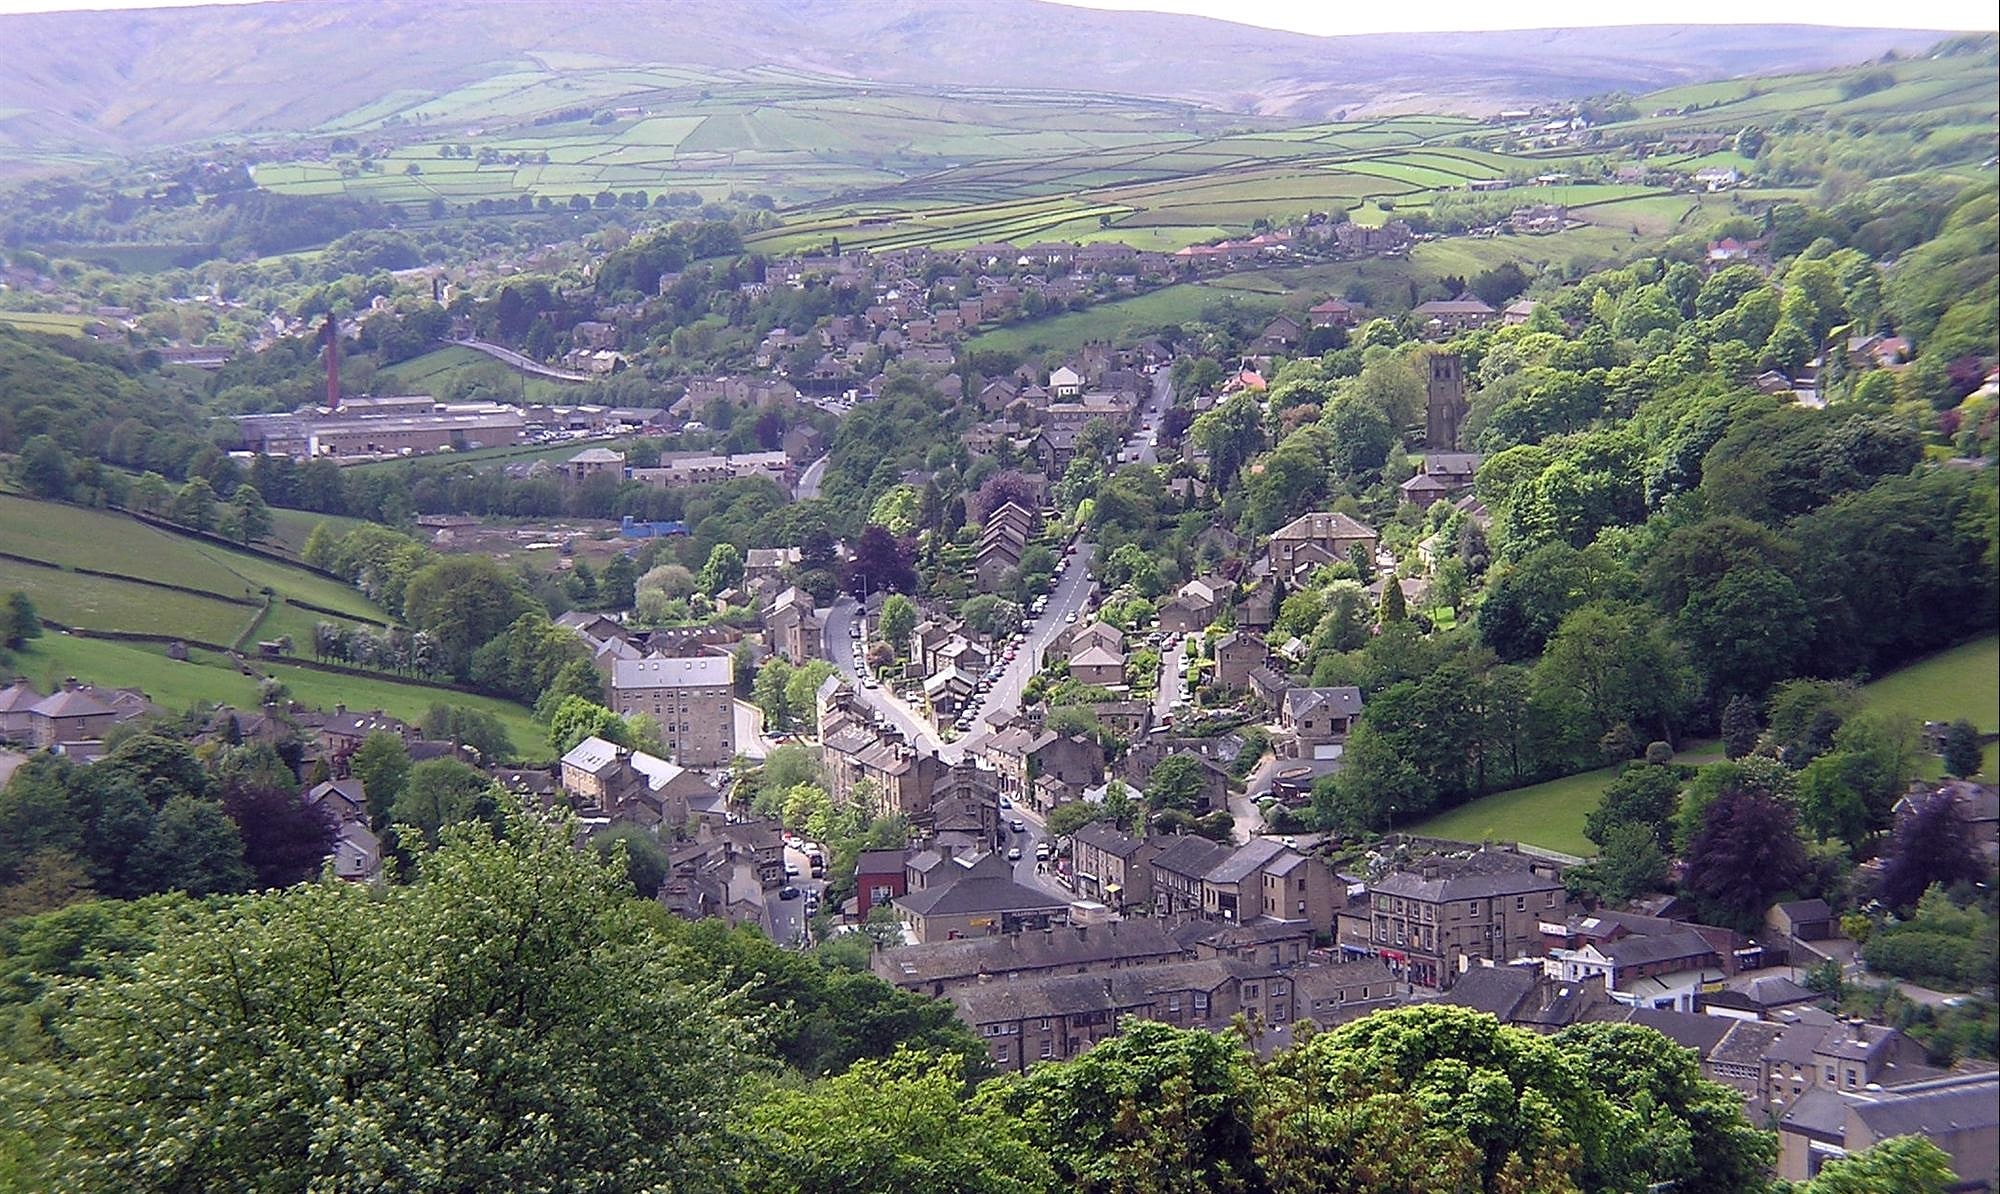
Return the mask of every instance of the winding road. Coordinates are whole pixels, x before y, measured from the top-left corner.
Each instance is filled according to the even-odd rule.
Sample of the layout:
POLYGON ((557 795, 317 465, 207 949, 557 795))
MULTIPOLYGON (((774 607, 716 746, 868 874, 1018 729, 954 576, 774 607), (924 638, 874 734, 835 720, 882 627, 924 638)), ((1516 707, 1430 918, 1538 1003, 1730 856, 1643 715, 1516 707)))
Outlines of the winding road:
POLYGON ((500 360, 513 367, 548 379, 572 382, 588 382, 600 379, 595 375, 559 369, 545 365, 504 346, 474 339, 456 339, 449 342, 454 345, 475 350, 500 360))

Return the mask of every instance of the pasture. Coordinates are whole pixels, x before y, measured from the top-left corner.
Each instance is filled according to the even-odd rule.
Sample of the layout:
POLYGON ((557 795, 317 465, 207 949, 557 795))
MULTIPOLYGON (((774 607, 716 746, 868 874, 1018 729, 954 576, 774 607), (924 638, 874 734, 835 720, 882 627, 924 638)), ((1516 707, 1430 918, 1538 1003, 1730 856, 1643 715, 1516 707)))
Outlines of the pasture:
MULTIPOLYGON (((1862 687, 1866 707, 1921 721, 1969 721, 1984 734, 2000 733, 2000 636, 1987 636, 1940 653, 1890 673, 1862 687)), ((1989 781, 2000 772, 2000 743, 1988 743, 1984 749, 1982 773, 1989 781)))

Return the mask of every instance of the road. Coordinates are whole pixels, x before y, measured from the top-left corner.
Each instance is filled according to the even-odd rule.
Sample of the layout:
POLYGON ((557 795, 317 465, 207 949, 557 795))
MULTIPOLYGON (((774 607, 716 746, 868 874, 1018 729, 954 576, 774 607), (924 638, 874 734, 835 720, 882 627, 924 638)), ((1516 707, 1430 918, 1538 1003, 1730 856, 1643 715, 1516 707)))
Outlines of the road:
POLYGON ((1088 572, 1095 549, 1091 543, 1078 543, 1072 555, 1061 563, 1044 612, 1030 624, 1021 648, 976 708, 974 729, 957 742, 959 753, 976 748, 993 732, 984 717, 998 709, 1018 709, 1025 685, 1042 666, 1042 658, 1053 639, 1067 626, 1081 623, 1094 583, 1088 572))
POLYGON ((1153 705, 1153 724, 1163 725, 1173 709, 1184 702, 1184 683, 1187 667, 1187 652, 1191 645, 1192 635, 1177 638, 1171 647, 1162 650, 1159 682, 1153 705))
POLYGON ((861 704, 881 714, 905 733, 913 744, 953 761, 963 752, 954 752, 924 717, 893 694, 887 686, 866 687, 862 679, 863 667, 856 659, 857 652, 867 639, 852 637, 850 629, 860 611, 859 603, 843 593, 825 613, 822 620, 826 656, 843 676, 854 682, 854 691, 861 704))
POLYGON ((1158 442, 1159 428, 1166 410, 1172 405, 1174 395, 1170 370, 1162 367, 1154 376, 1152 392, 1140 405, 1138 426, 1126 442, 1126 450, 1131 459, 1146 465, 1158 464, 1158 442))
POLYGON ((815 499, 820 496, 820 489, 830 456, 822 456, 810 464, 800 473, 794 488, 794 500, 803 501, 815 499))
POLYGON ((787 882, 799 888, 800 898, 783 900, 778 889, 765 891, 767 913, 772 940, 782 945, 808 945, 813 943, 805 938, 808 919, 805 910, 811 896, 824 896, 825 881, 811 878, 807 853, 787 845, 784 849, 786 867, 797 870, 798 877, 787 876, 787 882))
POLYGON ((476 350, 500 360, 515 368, 549 379, 573 382, 588 382, 600 379, 594 375, 553 368, 500 345, 473 339, 451 340, 452 344, 476 350))

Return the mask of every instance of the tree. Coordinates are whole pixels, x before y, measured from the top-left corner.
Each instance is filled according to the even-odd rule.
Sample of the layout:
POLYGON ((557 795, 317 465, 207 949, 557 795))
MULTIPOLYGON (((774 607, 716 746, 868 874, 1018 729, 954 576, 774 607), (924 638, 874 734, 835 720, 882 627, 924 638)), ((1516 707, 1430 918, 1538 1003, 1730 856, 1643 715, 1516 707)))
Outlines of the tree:
POLYGON ((1594 864, 1604 896, 1622 902, 1658 888, 1667 879, 1667 860, 1656 834, 1650 826, 1636 822, 1617 822, 1604 829, 1601 853, 1594 864))
POLYGON ((169 515, 173 521, 200 531, 212 530, 215 523, 215 494, 208 481, 202 477, 195 477, 184 484, 175 497, 169 515))
POLYGON ((629 745, 627 728, 622 718, 608 708, 580 696, 567 696, 556 706, 547 720, 552 744, 559 754, 565 754, 587 738, 599 737, 620 745, 629 745))
MULTIPOLYGON (((410 826, 420 831, 425 845, 439 842, 444 828, 461 822, 494 820, 499 812, 499 798, 491 780, 482 772, 452 758, 438 758, 415 765, 391 812, 393 824, 410 826)), ((406 847, 415 847, 418 842, 401 842, 406 847)))
POLYGON ((39 616, 29 597, 23 591, 15 590, 8 596, 4 639, 7 649, 19 651, 25 648, 29 640, 40 637, 43 631, 39 616))
POLYGON ((70 494, 72 463, 67 453, 48 435, 35 435, 24 444, 16 464, 16 473, 25 489, 38 498, 66 499, 70 494))
POLYGON ((1746 786, 1730 786, 1703 809, 1701 827, 1688 846, 1684 885, 1696 902, 1705 921, 1748 930, 1759 923, 1772 898, 1791 887, 1805 871, 1805 856, 1791 805, 1777 796, 1746 786))
POLYGON ((350 774, 362 784, 372 825, 378 832, 389 824, 391 812, 406 783, 412 764, 410 754, 400 734, 377 730, 368 735, 350 758, 350 774))
POLYGON ((236 825, 242 839, 243 858, 255 877, 256 885, 263 888, 287 887, 315 876, 330 853, 336 838, 336 825, 323 806, 308 804, 290 782, 280 786, 246 780, 224 784, 221 806, 236 825))
POLYGON ((0 886, 0 923, 18 917, 34 916, 93 898, 96 894, 87 871, 81 861, 67 850, 44 848, 29 853, 21 863, 10 881, 0 886))
POLYGON ((1765 1175, 1776 1160, 1776 1141, 1746 1118, 1741 1097, 1732 1088, 1704 1077, 1696 1056, 1651 1028, 1615 1023, 1585 1023, 1565 1028, 1552 1041, 1564 1061, 1609 1099, 1618 1122, 1609 1139, 1620 1154, 1614 1165, 1626 1178, 1604 1182, 1601 1188, 1644 1189, 1652 1183, 1672 1183, 1675 1189, 1748 1192, 1764 1189, 1765 1175))
POLYGON ((246 545, 269 534, 272 528, 272 518, 262 496, 255 487, 246 483, 238 486, 230 500, 230 526, 234 537, 246 545))
POLYGON ((1726 758, 1733 760, 1745 757, 1754 750, 1762 732, 1755 703, 1741 692, 1729 698, 1721 719, 1721 730, 1726 758))
POLYGON ((1070 836, 1085 825, 1110 818, 1105 804, 1085 801, 1072 801, 1056 806, 1045 819, 1049 833, 1057 838, 1070 836))
POLYGON ((1406 603, 1399 579, 1393 575, 1384 576, 1379 618, 1379 624, 1385 627, 1408 620, 1406 603))
POLYGON ((412 1187, 548 1188, 555 1173, 567 1189, 720 1188, 731 1185, 729 1133, 740 1079, 751 1066, 734 997, 687 962, 643 903, 631 901, 626 877, 591 853, 573 850, 574 824, 511 818, 504 839, 479 826, 452 830, 436 853, 420 860, 421 882, 380 891, 334 882, 186 912, 188 928, 75 993, 76 1006, 51 1024, 55 1048, 0 1080, 8 1105, 34 1117, 27 1129, 48 1147, 28 1185, 74 1184, 80 1188, 303 1189, 349 1181, 356 1173, 401 1174, 412 1187), (200 1148, 162 1147, 161 1140, 201 1141, 200 1148))
POLYGON ((1205 769, 1201 761, 1189 752, 1170 756, 1156 764, 1147 777, 1145 797, 1149 812, 1156 813, 1172 810, 1192 812, 1201 806, 1204 792, 1205 769))
POLYGON ((908 641, 918 622, 918 613, 914 604, 904 595, 897 593, 889 596, 883 603, 878 615, 877 626, 878 636, 901 650, 908 641))
POLYGON ((244 858, 244 844, 237 826, 216 802, 181 793, 168 800, 153 819, 150 830, 128 859, 128 884, 142 891, 180 890, 196 896, 247 891, 254 877, 244 858))
POLYGON ((592 836, 590 843, 605 860, 611 861, 622 851, 624 856, 625 872, 637 897, 646 900, 656 899, 670 871, 670 862, 667 852, 658 837, 635 825, 618 825, 592 836))
POLYGON ((845 1073, 801 1088, 775 1087, 755 1100, 748 1114, 747 1132, 755 1144, 744 1178, 744 1187, 774 1194, 808 1194, 837 1189, 896 1191, 912 1194, 1030 1194, 1051 1188, 1050 1164, 1030 1145, 1018 1120, 995 1111, 986 1100, 968 1104, 960 1094, 967 1080, 960 1062, 904 1051, 887 1061, 863 1061, 845 1073))
POLYGON ((1088 1194, 1152 1191, 1217 1191, 1246 1189, 1255 1178, 1249 1097, 1256 1079, 1249 1054, 1234 1036, 1174 1028, 1153 1021, 1126 1021, 1122 1035, 1103 1041, 1065 1065, 1036 1067, 1021 1078, 994 1086, 984 1096, 1019 1122, 1031 1142, 1055 1172, 1054 1188, 1088 1194))
POLYGON ((1942 1194, 1955 1186, 1959 1178, 1946 1151, 1922 1136, 1898 1136, 1881 1140, 1863 1152, 1828 1161, 1814 1179, 1800 1190, 1800 1194, 1942 1194))
POLYGON ((497 637, 530 608, 529 600, 490 557, 456 554, 429 565, 411 575, 404 592, 403 616, 412 628, 431 637, 442 669, 461 678, 469 678, 475 650, 497 637))
POLYGON ((1256 400, 1244 394, 1238 394, 1196 418, 1191 432, 1197 444, 1209 453, 1211 480, 1218 489, 1228 488, 1243 465, 1263 446, 1264 438, 1261 410, 1256 400))
POLYGON ((1636 824, 1645 827, 1663 849, 1671 844, 1673 816, 1679 800, 1682 783, 1679 775, 1672 767, 1634 762, 1627 764, 1606 788, 1597 807, 1586 816, 1585 835, 1602 846, 1607 843, 1607 834, 1615 825, 1636 824))
POLYGON ((697 578, 696 582, 700 590, 711 595, 739 584, 743 574, 743 560, 740 552, 733 543, 718 543, 712 549, 697 578))
POLYGON ((599 582, 599 603, 602 608, 615 611, 633 608, 636 598, 637 567, 631 556, 622 552, 614 556, 606 566, 599 582))
POLYGON ((853 547, 853 556, 845 568, 844 583, 848 590, 858 596, 878 592, 911 593, 917 590, 917 579, 908 547, 886 528, 871 524, 865 528, 853 547))
POLYGON ((1948 792, 1930 792, 1910 797, 1896 823, 1885 858, 1877 895, 1887 907, 1900 911, 1914 906, 1930 886, 1981 878, 1984 871, 1958 799, 1948 792))
POLYGON ((1951 776, 1968 777, 1978 774, 1982 765, 1982 748, 1980 735, 1975 727, 1964 718, 1951 723, 1944 739, 1942 757, 1945 772, 1951 776))

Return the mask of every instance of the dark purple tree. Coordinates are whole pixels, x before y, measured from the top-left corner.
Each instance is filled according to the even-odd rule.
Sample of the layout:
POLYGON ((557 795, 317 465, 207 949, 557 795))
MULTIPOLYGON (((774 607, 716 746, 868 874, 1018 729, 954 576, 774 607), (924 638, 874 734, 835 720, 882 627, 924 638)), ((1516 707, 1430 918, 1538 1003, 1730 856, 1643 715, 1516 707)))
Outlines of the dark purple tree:
POLYGON ((883 526, 868 525, 855 544, 844 578, 845 588, 854 593, 886 591, 909 594, 916 592, 917 584, 910 547, 883 526))
POLYGON ((1960 805, 1948 790, 1912 796, 1896 821, 1882 873, 1878 895, 1884 904, 1899 911, 1913 907, 1930 885, 1979 879, 1983 871, 1960 805))
POLYGON ((1040 506, 1039 487, 1020 472, 1011 470, 998 472, 987 478, 975 493, 968 514, 977 522, 983 525, 991 512, 1010 501, 1031 512, 1040 506))
POLYGON ((260 784, 232 782, 225 785, 222 795, 223 809, 236 824, 243 840, 244 858, 254 873, 259 887, 285 887, 312 877, 332 850, 337 828, 324 809, 307 803, 298 791, 260 784))
POLYGON ((1705 920, 1746 930, 1760 922, 1773 897, 1793 886, 1805 872, 1805 855, 1792 807, 1783 799, 1756 789, 1725 788, 1704 811, 1701 824, 1687 851, 1684 887, 1696 902, 1705 920))

